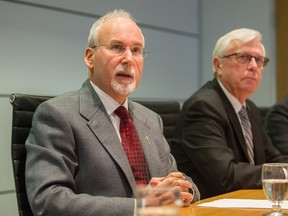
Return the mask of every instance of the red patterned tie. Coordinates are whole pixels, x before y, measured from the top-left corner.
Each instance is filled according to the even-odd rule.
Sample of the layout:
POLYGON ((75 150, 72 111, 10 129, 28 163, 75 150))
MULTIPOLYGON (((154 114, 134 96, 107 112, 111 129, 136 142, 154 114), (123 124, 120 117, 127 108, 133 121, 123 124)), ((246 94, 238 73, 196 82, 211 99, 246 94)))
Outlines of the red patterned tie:
POLYGON ((135 128, 127 110, 124 106, 119 106, 115 111, 116 115, 120 117, 121 121, 120 122, 120 133, 123 147, 129 161, 134 177, 136 181, 137 185, 146 184, 148 183, 148 178, 146 166, 145 161, 140 142, 138 134, 136 128, 135 128))

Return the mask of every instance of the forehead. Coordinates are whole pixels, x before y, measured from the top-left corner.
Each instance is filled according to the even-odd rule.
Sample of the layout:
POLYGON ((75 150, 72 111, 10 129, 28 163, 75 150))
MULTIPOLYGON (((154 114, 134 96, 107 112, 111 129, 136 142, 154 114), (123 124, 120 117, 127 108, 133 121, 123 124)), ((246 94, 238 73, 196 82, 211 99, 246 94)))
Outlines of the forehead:
POLYGON ((252 40, 247 42, 243 42, 238 40, 235 40, 231 41, 229 46, 228 50, 236 52, 246 52, 257 53, 263 55, 264 53, 264 47, 262 43, 257 39, 252 40))
POLYGON ((129 18, 123 17, 119 17, 117 18, 112 18, 103 23, 102 27, 99 32, 99 41, 102 42, 109 42, 114 40, 116 41, 120 41, 124 43, 128 42, 131 43, 137 43, 143 44, 143 36, 141 30, 135 22, 129 18))

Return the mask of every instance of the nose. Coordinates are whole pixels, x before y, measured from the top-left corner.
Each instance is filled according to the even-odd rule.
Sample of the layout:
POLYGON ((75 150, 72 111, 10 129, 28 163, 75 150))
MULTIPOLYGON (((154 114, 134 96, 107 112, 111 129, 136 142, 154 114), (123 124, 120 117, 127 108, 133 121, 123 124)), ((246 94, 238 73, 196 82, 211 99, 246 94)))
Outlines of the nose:
POLYGON ((126 49, 123 53, 122 55, 123 57, 121 62, 124 64, 131 64, 131 63, 133 60, 133 55, 131 50, 129 49, 131 48, 126 48, 126 49))
POLYGON ((258 65, 254 57, 252 57, 249 63, 249 65, 254 67, 258 67, 258 65))

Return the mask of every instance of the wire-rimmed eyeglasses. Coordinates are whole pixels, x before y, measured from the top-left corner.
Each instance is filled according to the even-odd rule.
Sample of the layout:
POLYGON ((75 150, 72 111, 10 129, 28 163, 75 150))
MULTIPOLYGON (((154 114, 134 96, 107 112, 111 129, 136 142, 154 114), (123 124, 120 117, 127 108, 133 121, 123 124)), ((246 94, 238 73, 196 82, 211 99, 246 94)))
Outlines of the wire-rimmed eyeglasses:
POLYGON ((243 64, 249 63, 250 62, 253 57, 256 63, 257 63, 258 67, 264 67, 268 64, 269 60, 269 58, 261 56, 254 56, 247 53, 231 53, 233 54, 226 55, 221 58, 228 58, 232 56, 235 56, 237 62, 243 64))
POLYGON ((128 49, 126 48, 130 49, 131 52, 133 57, 138 57, 142 56, 143 58, 147 56, 150 52, 144 48, 137 46, 132 47, 128 46, 126 46, 119 44, 107 44, 105 45, 99 45, 91 47, 92 48, 96 48, 102 46, 106 47, 106 49, 110 51, 113 54, 119 56, 117 55, 121 55, 128 49))

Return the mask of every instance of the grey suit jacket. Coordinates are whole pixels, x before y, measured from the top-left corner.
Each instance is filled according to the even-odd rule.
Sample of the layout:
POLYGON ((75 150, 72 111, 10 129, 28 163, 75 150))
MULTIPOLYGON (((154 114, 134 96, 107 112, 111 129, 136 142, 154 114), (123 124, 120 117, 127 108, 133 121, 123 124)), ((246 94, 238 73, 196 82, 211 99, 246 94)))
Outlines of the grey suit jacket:
POLYGON ((261 175, 262 164, 266 162, 288 162, 288 157, 281 154, 272 144, 264 129, 259 110, 252 101, 247 100, 246 104, 251 125, 254 147, 254 156, 255 166, 248 163, 248 156, 246 143, 238 117, 232 105, 221 88, 217 80, 214 79, 203 86, 184 103, 176 131, 176 137, 171 144, 171 150, 177 162, 179 170, 184 172, 191 177, 198 187, 202 198, 205 198, 221 194, 240 189, 262 188, 261 175))
MULTIPOLYGON (((129 163, 115 130, 101 101, 91 85, 88 79, 79 91, 64 94, 41 104, 34 114, 31 131, 26 143, 27 152, 26 173, 26 186, 30 205, 35 215, 70 215, 133 215, 134 209, 133 189, 136 185, 129 163)), ((162 133, 162 122, 160 116, 139 104, 129 101, 129 112, 139 134, 150 177, 160 177, 177 170, 175 160, 170 153, 170 149, 162 133)))

